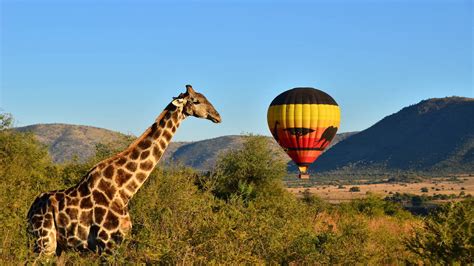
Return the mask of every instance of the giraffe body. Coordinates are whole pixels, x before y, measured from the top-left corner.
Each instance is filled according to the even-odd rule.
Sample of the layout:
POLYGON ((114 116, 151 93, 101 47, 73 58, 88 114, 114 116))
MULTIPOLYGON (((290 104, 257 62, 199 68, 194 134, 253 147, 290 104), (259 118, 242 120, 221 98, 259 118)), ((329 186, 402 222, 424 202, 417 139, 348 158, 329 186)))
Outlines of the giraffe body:
POLYGON ((89 250, 100 253, 104 252, 109 253, 116 247, 131 230, 132 224, 128 209, 128 204, 130 200, 146 180, 162 156, 170 141, 183 119, 190 115, 211 120, 216 123, 220 122, 220 116, 214 108, 203 95, 196 92, 188 84, 186 93, 181 94, 170 103, 150 127, 133 143, 124 151, 95 165, 82 179, 79 183, 71 188, 43 193, 38 196, 33 203, 28 213, 29 231, 35 239, 35 252, 47 255, 60 254, 62 250, 71 249, 80 251, 89 250))

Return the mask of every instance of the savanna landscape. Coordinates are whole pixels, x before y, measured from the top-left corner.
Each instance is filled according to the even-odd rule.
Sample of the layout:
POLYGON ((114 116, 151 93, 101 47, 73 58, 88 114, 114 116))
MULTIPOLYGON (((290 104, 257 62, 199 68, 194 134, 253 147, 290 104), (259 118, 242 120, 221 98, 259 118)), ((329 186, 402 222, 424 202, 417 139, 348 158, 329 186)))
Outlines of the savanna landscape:
POLYGON ((47 146, 38 141, 34 132, 11 129, 12 117, 9 114, 2 114, 2 131, 0 132, 2 193, 1 264, 19 263, 99 264, 100 263, 192 264, 191 263, 246 264, 246 263, 295 263, 338 264, 338 263, 364 263, 364 264, 471 263, 473 255, 472 228, 474 222, 474 201, 472 199, 473 179, 467 173, 447 177, 420 178, 412 174, 392 174, 392 179, 369 185, 370 180, 349 178, 331 181, 340 183, 339 185, 329 183, 311 184, 309 181, 299 181, 288 172, 288 161, 274 152, 275 148, 266 136, 240 136, 239 145, 218 154, 213 169, 200 171, 178 162, 163 163, 153 171, 149 179, 130 204, 134 225, 131 235, 120 243, 120 248, 110 255, 65 251, 59 257, 38 257, 34 253, 32 240, 26 232, 26 214, 32 200, 39 192, 64 188, 76 183, 97 162, 118 152, 117 147, 122 147, 113 142, 98 144, 93 156, 81 161, 76 158, 66 162, 53 163, 47 146), (435 204, 424 214, 409 211, 408 205, 435 204), (432 198, 437 195, 455 195, 447 198, 432 198), (302 187, 295 187, 298 182, 308 182, 302 187), (413 197, 420 196, 417 202, 413 197))
POLYGON ((1 0, 0 9, 0 265, 474 265, 474 111, 472 23, 474 15, 471 1, 457 0, 366 1, 362 0, 316 1, 156 1, 138 0, 100 1, 1 0))

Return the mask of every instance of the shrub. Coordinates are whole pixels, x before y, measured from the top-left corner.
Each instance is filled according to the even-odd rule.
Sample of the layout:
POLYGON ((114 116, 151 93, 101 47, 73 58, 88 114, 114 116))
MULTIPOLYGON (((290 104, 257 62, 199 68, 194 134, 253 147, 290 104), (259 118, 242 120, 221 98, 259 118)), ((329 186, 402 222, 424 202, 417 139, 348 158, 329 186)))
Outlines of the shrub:
POLYGON ((429 215, 425 220, 422 228, 418 229, 413 237, 408 239, 406 243, 408 249, 422 258, 435 264, 438 263, 452 264, 456 263, 467 264, 472 264, 474 261, 474 245, 473 241, 474 237, 473 229, 474 223, 474 200, 469 199, 461 202, 450 202, 439 208, 439 210, 429 215))
POLYGON ((349 192, 360 192, 360 188, 356 186, 355 187, 351 187, 349 190, 349 192))
POLYGON ((215 174, 213 177, 216 181, 214 192, 220 198, 228 199, 233 195, 240 195, 247 199, 251 199, 255 197, 260 187, 271 186, 282 187, 281 182, 286 173, 286 163, 280 159, 274 156, 272 151, 269 146, 267 138, 263 136, 247 136, 243 144, 242 150, 232 150, 220 156, 216 164, 215 174))
POLYGON ((37 142, 32 134, 26 133, 19 133, 8 130, 0 130, 0 189, 2 192, 0 195, 0 204, 1 208, 0 215, 0 233, 2 245, 0 249, 0 264, 25 259, 28 255, 29 251, 26 247, 27 243, 26 226, 26 215, 29 208, 35 197, 41 192, 54 189, 58 185, 53 178, 60 172, 59 168, 53 165, 45 147, 41 145, 37 142))

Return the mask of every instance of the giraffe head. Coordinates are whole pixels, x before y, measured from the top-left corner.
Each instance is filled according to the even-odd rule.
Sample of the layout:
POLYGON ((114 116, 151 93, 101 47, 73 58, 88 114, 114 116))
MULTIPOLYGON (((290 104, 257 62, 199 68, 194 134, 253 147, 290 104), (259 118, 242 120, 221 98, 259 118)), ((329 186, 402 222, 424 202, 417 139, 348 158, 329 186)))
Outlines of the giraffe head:
POLYGON ((199 118, 204 118, 210 120, 215 123, 221 123, 221 118, 219 114, 214 107, 207 99, 203 94, 194 91, 191 85, 186 85, 186 92, 179 95, 173 102, 174 102, 183 106, 183 112, 185 115, 198 117, 199 118))

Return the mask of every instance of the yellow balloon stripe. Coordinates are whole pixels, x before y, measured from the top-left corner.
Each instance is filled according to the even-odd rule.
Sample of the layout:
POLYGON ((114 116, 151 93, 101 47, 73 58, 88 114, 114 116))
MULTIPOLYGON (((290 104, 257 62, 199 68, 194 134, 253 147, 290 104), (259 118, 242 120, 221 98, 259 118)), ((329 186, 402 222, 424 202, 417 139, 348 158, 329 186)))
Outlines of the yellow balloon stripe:
POLYGON ((287 104, 281 105, 270 106, 268 113, 268 124, 272 130, 277 120, 280 128, 313 128, 333 126, 339 127, 340 121, 340 111, 339 106, 322 104, 287 104))

